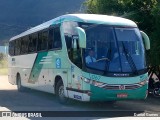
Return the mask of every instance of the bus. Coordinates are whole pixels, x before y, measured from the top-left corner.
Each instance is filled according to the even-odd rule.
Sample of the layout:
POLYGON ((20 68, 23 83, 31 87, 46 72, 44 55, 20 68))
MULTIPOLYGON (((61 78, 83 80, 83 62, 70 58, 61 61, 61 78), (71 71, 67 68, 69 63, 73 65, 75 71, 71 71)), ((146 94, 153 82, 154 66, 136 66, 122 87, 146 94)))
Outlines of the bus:
POLYGON ((145 99, 148 93, 148 76, 145 55, 145 51, 150 49, 150 40, 146 33, 139 30, 135 22, 124 18, 106 15, 90 14, 66 14, 32 28, 16 36, 12 37, 9 41, 9 75, 8 75, 10 84, 17 85, 18 91, 23 91, 27 88, 33 89, 50 93, 56 94, 60 102, 65 103, 69 98, 81 101, 109 101, 145 99))

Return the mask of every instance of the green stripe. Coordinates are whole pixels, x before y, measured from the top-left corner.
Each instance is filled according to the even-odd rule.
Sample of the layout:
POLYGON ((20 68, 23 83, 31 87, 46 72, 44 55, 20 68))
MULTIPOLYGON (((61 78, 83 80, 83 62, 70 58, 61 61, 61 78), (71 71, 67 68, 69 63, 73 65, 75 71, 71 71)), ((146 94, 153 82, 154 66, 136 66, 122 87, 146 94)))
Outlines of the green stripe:
POLYGON ((48 53, 49 52, 42 52, 38 53, 34 62, 34 64, 32 68, 28 82, 31 83, 35 84, 36 81, 37 83, 40 74, 43 67, 43 64, 39 64, 40 62, 43 58, 44 57, 46 57, 48 53))

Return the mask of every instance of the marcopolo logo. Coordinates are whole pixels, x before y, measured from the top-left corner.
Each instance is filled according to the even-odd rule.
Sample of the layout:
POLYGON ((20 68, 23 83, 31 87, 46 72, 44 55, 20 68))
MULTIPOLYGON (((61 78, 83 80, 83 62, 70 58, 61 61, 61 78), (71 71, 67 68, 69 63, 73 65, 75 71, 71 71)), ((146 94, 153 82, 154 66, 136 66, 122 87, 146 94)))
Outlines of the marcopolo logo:
POLYGON ((119 88, 119 90, 125 90, 125 86, 124 85, 120 85, 119 88))

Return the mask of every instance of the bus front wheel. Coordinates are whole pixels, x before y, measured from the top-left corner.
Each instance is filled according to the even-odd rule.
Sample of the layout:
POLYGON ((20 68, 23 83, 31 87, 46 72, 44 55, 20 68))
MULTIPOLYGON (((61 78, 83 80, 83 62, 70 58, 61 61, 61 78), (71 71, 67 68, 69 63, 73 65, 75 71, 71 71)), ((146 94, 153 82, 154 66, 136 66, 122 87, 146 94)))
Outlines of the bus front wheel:
POLYGON ((25 89, 21 84, 21 78, 19 74, 17 76, 17 88, 19 92, 23 92, 25 89))
POLYGON ((59 81, 58 82, 56 86, 56 94, 58 98, 60 103, 64 104, 67 103, 67 98, 65 97, 64 90, 64 86, 62 81, 61 80, 59 81))

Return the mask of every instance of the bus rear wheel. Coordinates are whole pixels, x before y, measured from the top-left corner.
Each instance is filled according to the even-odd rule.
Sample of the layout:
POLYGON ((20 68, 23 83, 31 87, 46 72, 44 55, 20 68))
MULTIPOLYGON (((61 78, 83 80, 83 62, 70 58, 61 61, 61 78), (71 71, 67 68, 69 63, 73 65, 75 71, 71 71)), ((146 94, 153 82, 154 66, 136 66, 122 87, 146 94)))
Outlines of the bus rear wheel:
POLYGON ((68 99, 65 97, 64 90, 64 86, 62 81, 61 80, 59 81, 58 82, 56 86, 56 94, 60 103, 64 104, 67 103, 68 99))
POLYGON ((19 92, 23 92, 25 89, 21 84, 21 78, 19 74, 17 76, 17 88, 19 92))

